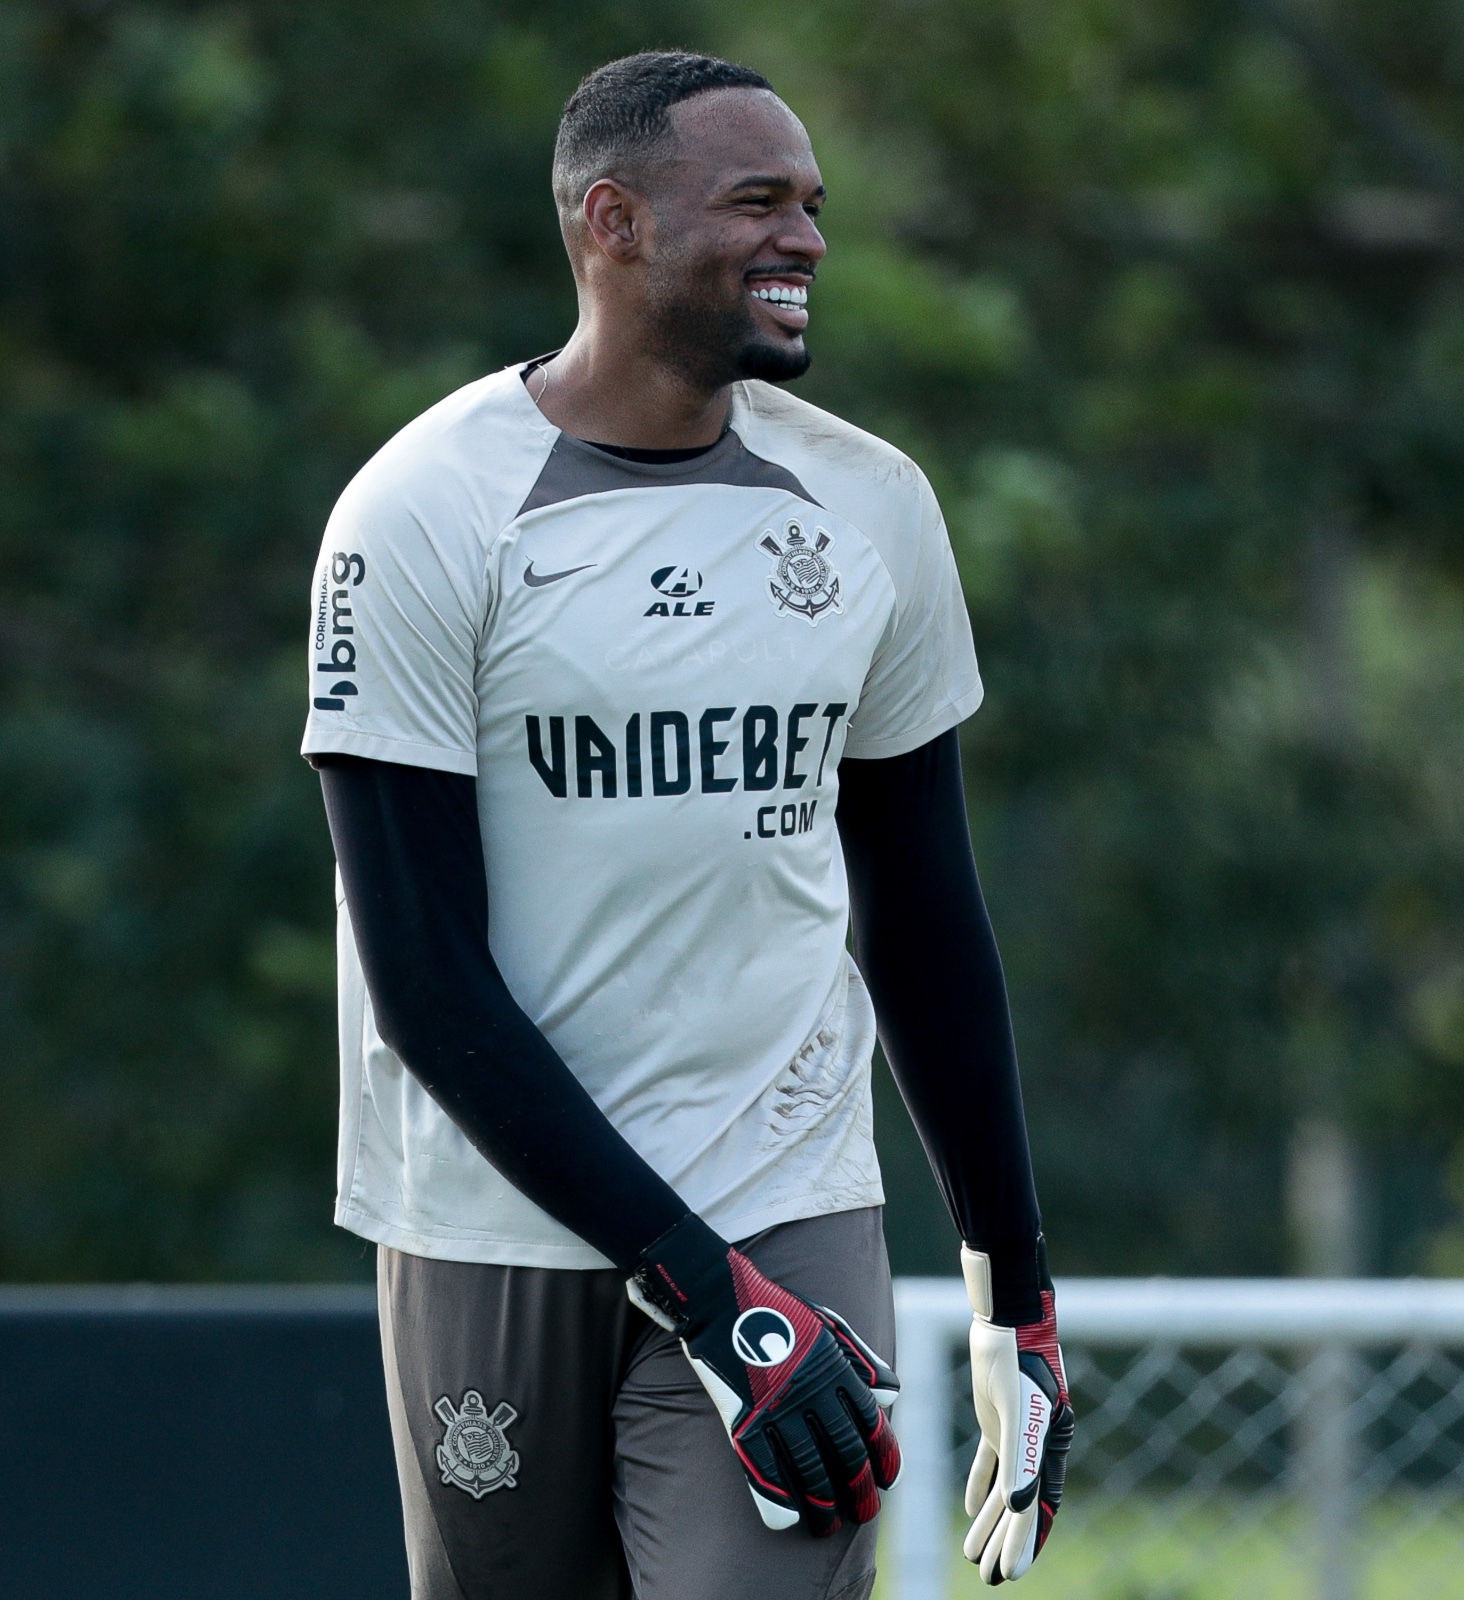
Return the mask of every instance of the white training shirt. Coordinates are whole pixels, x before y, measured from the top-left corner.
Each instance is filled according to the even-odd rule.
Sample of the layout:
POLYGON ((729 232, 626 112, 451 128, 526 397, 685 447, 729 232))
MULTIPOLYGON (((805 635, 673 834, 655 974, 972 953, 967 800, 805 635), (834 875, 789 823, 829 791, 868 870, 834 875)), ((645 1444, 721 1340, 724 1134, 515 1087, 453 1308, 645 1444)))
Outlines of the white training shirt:
MULTIPOLYGON (((305 754, 338 752, 476 777, 493 954, 512 994, 630 1144, 723 1236, 736 1240, 773 1224, 882 1202, 870 1112, 871 1003, 846 949, 849 898, 834 819, 840 757, 889 757, 921 746, 975 710, 982 692, 957 574, 933 491, 912 462, 887 444, 765 383, 736 385, 727 434, 709 453, 675 465, 626 462, 562 433, 540 414, 513 368, 454 392, 398 433, 349 484, 329 522, 316 575, 305 754)), ((365 1237, 421 1256, 587 1269, 606 1260, 502 1179, 378 1037, 344 905, 338 932, 342 1089, 337 1222, 365 1237)))

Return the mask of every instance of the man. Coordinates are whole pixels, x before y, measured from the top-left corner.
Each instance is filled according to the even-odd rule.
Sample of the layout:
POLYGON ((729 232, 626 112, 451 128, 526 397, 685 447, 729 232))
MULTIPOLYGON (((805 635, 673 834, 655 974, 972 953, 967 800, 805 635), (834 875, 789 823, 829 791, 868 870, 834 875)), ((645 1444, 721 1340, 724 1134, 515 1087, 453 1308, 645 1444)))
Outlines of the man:
POLYGON ((983 1438, 972 1479, 969 1553, 992 1583, 1026 1571, 1057 1510, 1070 1422, 999 963, 971 862, 954 728, 982 696, 951 554, 929 485, 896 450, 772 387, 803 373, 824 190, 803 127, 758 74, 710 58, 660 51, 612 63, 587 78, 564 110, 553 180, 581 314, 564 350, 469 385, 402 430, 347 488, 328 527, 316 583, 307 753, 320 769, 339 870, 343 1100, 338 1221, 377 1243, 384 1351, 414 1596, 580 1600, 869 1595, 878 1500, 900 1467, 891 1425, 893 1321, 868 1102, 875 1013, 844 943, 850 918, 889 1056, 957 1221, 973 1304, 973 1377, 983 1438))

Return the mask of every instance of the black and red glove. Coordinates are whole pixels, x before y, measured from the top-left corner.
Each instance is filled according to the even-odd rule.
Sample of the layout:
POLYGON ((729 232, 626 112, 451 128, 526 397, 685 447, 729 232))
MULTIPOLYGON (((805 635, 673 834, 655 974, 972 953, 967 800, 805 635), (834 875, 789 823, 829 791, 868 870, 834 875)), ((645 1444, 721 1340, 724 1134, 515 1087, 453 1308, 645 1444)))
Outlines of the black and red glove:
POLYGON ((662 1326, 677 1334, 694 1371, 711 1397, 743 1467, 759 1514, 770 1529, 790 1528, 801 1521, 814 1535, 830 1534, 844 1522, 867 1523, 879 1512, 879 1491, 892 1487, 900 1468, 900 1450, 884 1411, 899 1390, 896 1375, 834 1312, 812 1305, 768 1278, 692 1213, 645 1250, 628 1287, 631 1300, 662 1326))
POLYGON ((961 1246, 962 1268, 973 1313, 970 1335, 973 1398, 981 1436, 966 1488, 966 1512, 973 1520, 963 1546, 967 1559, 978 1565, 983 1582, 993 1585, 1022 1577, 1045 1545, 1061 1501, 1075 1422, 1058 1341, 1052 1284, 1046 1268, 1045 1248, 1039 1244, 1040 1319, 1014 1326, 993 1322, 990 1261, 985 1254, 961 1246))

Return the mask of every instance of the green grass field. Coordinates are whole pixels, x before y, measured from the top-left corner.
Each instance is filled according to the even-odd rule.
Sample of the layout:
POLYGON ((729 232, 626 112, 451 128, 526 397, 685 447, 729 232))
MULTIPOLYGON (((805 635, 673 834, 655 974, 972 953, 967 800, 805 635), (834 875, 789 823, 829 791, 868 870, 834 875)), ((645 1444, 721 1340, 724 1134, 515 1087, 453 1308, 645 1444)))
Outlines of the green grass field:
MULTIPOLYGON (((1266 1498, 1196 1501, 1171 1496, 1158 1506, 1089 1500, 1080 1513, 1065 1511, 1059 1518, 1052 1541, 1014 1594, 1015 1600, 1320 1600, 1316 1536, 1296 1502, 1266 1498)), ((1464 1500, 1434 1495, 1411 1501, 1399 1496, 1373 1505, 1360 1515, 1344 1560, 1357 1579, 1349 1600, 1464 1600, 1464 1500)), ((991 1594, 959 1552, 966 1523, 952 1526, 948 1600, 970 1600, 991 1594)), ((874 1600, 902 1600, 892 1573, 882 1572, 874 1600)))

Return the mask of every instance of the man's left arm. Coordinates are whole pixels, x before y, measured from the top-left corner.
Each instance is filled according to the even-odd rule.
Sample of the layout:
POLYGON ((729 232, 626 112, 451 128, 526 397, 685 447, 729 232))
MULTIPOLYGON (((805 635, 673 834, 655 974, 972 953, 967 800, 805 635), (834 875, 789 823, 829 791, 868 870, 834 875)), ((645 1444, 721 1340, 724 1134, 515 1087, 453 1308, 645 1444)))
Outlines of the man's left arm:
POLYGON ((845 759, 840 768, 839 828, 850 879, 855 953, 874 1000, 883 1048, 962 1239, 962 1267, 973 1309, 971 1340, 973 1391, 982 1436, 967 1488, 967 1510, 974 1520, 964 1550, 989 1584, 1020 1577, 1040 1552, 1059 1506, 1073 1417, 1064 1375, 1032 1171, 1009 1008, 1001 965, 970 847, 957 735, 952 728, 914 751, 881 759, 845 759))

